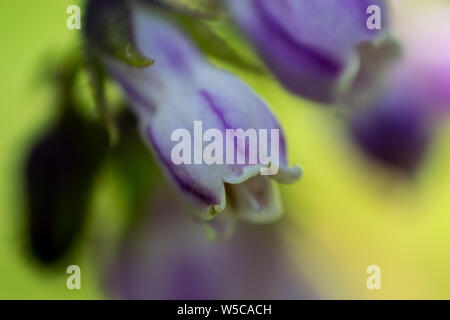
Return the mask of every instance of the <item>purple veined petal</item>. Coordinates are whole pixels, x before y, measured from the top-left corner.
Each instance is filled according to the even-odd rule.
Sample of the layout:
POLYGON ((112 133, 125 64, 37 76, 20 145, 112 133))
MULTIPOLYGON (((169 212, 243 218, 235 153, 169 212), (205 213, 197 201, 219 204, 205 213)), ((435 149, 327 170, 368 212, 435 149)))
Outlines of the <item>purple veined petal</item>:
MULTIPOLYGON (((207 89, 202 88, 199 92, 209 108, 215 113, 220 120, 224 129, 239 128, 246 130, 249 129, 278 129, 280 133, 279 138, 279 148, 280 152, 279 167, 279 172, 272 177, 279 182, 288 183, 296 181, 301 175, 301 171, 299 167, 289 167, 287 160, 287 152, 286 141, 281 126, 273 114, 268 107, 265 101, 258 96, 243 82, 231 74, 222 70, 214 69, 210 67, 203 70, 199 73, 198 78, 199 83, 208 83, 207 89), (218 76, 221 80, 215 80, 218 76)), ((240 175, 232 175, 224 177, 224 181, 231 184, 237 184, 242 182, 253 176, 260 171, 260 165, 242 167, 236 164, 232 170, 240 175)), ((270 132, 267 135, 268 141, 268 145, 272 144, 270 132)))
MULTIPOLYGON (((281 208, 278 203, 274 188, 268 177, 260 176, 261 165, 216 164, 212 165, 203 164, 181 165, 174 165, 171 160, 171 154, 174 143, 168 139, 174 130, 186 127, 194 138, 193 125, 194 121, 202 121, 203 132, 212 128, 218 128, 226 137, 225 129, 241 128, 245 130, 249 128, 279 128, 277 123, 261 100, 252 95, 246 86, 240 87, 238 79, 233 77, 235 84, 228 86, 236 93, 232 96, 222 95, 213 88, 208 88, 211 92, 202 90, 193 92, 191 96, 172 96, 170 105, 160 107, 156 113, 150 117, 140 116, 144 119, 143 130, 145 137, 166 169, 168 174, 185 193, 190 195, 198 205, 207 204, 206 217, 208 219, 224 209, 228 204, 229 197, 237 189, 242 195, 250 180, 263 181, 264 191, 268 198, 267 206, 257 207, 245 204, 249 212, 256 212, 260 221, 271 221, 280 215, 281 208), (224 183, 229 187, 225 197, 224 183), (236 97, 240 98, 244 97, 244 101, 239 101, 236 97), (241 104, 248 108, 240 108, 241 104), (250 96, 249 101, 245 101, 250 96), (188 104, 189 108, 184 107, 188 104)), ((280 168, 274 179, 284 182, 292 182, 299 178, 301 172, 298 167, 288 168, 286 161, 286 153, 283 136, 281 137, 280 150, 280 168)), ((253 190, 248 188, 249 195, 247 199, 251 199, 250 195, 253 190)), ((244 204, 243 202, 238 202, 234 204, 244 204)), ((225 85, 226 81, 219 81, 225 85)))
MULTIPOLYGON (((386 4, 384 0, 318 0, 314 1, 300 0, 283 0, 277 1, 257 0, 253 0, 260 9, 265 11, 269 15, 269 19, 273 21, 277 21, 282 28, 294 39, 323 52, 329 52, 336 56, 345 59, 352 45, 356 45, 362 42, 371 41, 379 37, 382 31, 375 29, 372 30, 367 27, 367 9, 371 6, 375 5, 382 9, 381 16, 381 22, 387 21, 386 4)), ((386 25, 382 23, 382 29, 386 25)))
POLYGON ((236 0, 227 0, 232 14, 237 22, 247 35, 265 62, 285 87, 296 94, 324 103, 332 103, 336 101, 348 82, 356 76, 358 69, 359 59, 356 47, 361 43, 379 39, 383 32, 376 30, 369 30, 366 25, 367 16, 366 9, 371 5, 379 5, 382 10, 382 18, 387 20, 386 6, 385 1, 345 0, 346 1, 324 0, 311 1, 307 0, 281 0, 277 1, 257 0, 240 1, 236 0))
MULTIPOLYGON (((206 61, 177 29, 157 15, 136 7, 135 18, 136 44, 145 55, 151 53, 156 63, 150 68, 134 68, 112 59, 104 58, 110 74, 122 87, 139 119, 143 137, 153 151, 168 177, 187 198, 202 212, 201 216, 205 219, 210 219, 225 209, 227 203, 225 185, 237 185, 259 174, 264 162, 249 164, 233 164, 217 163, 213 164, 195 163, 195 152, 191 164, 175 164, 172 160, 172 151, 177 142, 172 141, 172 134, 180 129, 185 129, 193 140, 193 150, 196 137, 195 124, 199 122, 203 133, 211 129, 218 130, 224 138, 228 129, 256 130, 276 130, 278 141, 271 141, 272 136, 268 134, 268 151, 275 142, 279 144, 279 157, 274 163, 280 168, 274 178, 281 182, 293 182, 301 176, 301 170, 297 167, 290 168, 287 164, 286 143, 281 128, 265 102, 237 77, 223 70, 217 69, 206 61)), ((251 152, 247 145, 238 145, 234 152, 246 156, 251 152)), ((272 220, 273 208, 268 206, 266 216, 264 210, 259 210, 261 217, 268 216, 272 220)), ((200 145, 205 146, 200 140, 200 145)))

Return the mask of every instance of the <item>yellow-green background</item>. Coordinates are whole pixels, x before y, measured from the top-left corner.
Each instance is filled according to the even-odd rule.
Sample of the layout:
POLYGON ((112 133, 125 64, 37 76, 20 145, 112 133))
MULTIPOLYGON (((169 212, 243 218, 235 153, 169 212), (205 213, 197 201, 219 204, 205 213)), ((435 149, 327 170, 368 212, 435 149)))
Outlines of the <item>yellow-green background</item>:
POLYGON ((0 298, 15 299, 58 299, 97 298, 101 296, 89 255, 83 256, 83 260, 78 262, 86 279, 82 290, 67 290, 65 269, 61 267, 56 270, 46 270, 35 265, 26 255, 22 239, 24 230, 21 224, 24 204, 19 173, 23 164, 23 157, 31 142, 51 118, 54 113, 53 94, 44 83, 45 67, 51 65, 53 59, 69 48, 79 48, 79 31, 71 31, 66 28, 66 10, 69 5, 80 3, 76 1, 63 0, 19 1, 0 1, 0 38, 2 43, 0 57, 0 87, 1 93, 0 124, 0 251, 0 298))
MULTIPOLYGON (((440 129, 424 167, 413 180, 398 179, 365 160, 347 141, 340 113, 304 102, 290 96, 271 81, 251 74, 241 75, 268 100, 283 124, 289 143, 291 161, 302 165, 306 174, 296 185, 282 187, 287 219, 292 220, 291 227, 286 233, 291 253, 298 263, 299 274, 305 277, 322 298, 450 298, 450 137, 449 127, 440 129), (381 266, 382 290, 370 292, 366 287, 366 267, 373 264, 381 266)), ((24 254, 22 216, 24 207, 20 176, 24 157, 31 143, 54 116, 53 96, 43 79, 46 66, 50 66, 54 59, 69 49, 80 50, 79 31, 66 29, 66 6, 79 2, 74 0, 4 1, 0 2, 0 102, 0 298, 53 299, 105 298, 99 286, 102 269, 95 258, 95 250, 86 247, 77 263, 83 269, 83 288, 79 291, 66 289, 66 276, 64 267, 48 270, 39 267, 24 254)), ((89 232, 95 236, 95 225, 89 232)))

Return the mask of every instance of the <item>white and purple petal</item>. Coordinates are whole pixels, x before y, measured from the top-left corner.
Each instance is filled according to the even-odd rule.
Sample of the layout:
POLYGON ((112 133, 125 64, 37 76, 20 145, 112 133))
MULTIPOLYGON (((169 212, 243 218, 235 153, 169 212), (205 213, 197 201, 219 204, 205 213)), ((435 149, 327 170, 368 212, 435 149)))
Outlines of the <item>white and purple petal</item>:
MULTIPOLYGON (((180 128, 188 130, 192 138, 196 136, 194 124, 201 123, 203 133, 210 129, 218 130, 225 138, 227 129, 279 130, 278 141, 272 142, 268 133, 268 140, 269 151, 272 143, 278 143, 279 147, 278 173, 273 178, 282 182, 292 182, 299 178, 301 171, 298 167, 289 168, 287 163, 286 144, 281 128, 264 101, 253 92, 245 83, 235 76, 208 63, 183 35, 171 24, 159 16, 140 7, 135 7, 134 14, 136 44, 141 51, 156 61, 151 68, 137 68, 126 65, 117 60, 105 58, 106 65, 111 75, 122 87, 138 116, 143 136, 157 157, 168 177, 196 206, 202 209, 203 218, 209 219, 225 209, 227 200, 225 185, 235 185, 257 176, 265 165, 260 162, 253 164, 225 164, 219 163, 175 164, 171 157, 174 144, 171 138, 173 133, 180 128)), ((253 210, 259 216, 258 220, 272 220, 279 214, 278 205, 271 204, 265 207, 254 206, 253 210)), ((242 145, 237 144, 236 153, 249 156, 249 143, 242 145)), ((263 183, 266 188, 272 188, 272 183, 263 183)), ((267 195, 272 195, 271 191, 266 191, 267 195)), ((275 201, 276 197, 270 196, 271 200, 275 201)))

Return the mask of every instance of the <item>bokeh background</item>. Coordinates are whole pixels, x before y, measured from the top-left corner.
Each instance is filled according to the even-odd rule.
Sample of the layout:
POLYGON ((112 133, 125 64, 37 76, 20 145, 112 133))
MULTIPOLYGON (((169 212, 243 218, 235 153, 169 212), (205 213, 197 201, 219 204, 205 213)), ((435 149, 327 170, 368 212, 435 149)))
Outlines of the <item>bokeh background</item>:
MULTIPOLYGON (((292 268, 308 289, 304 297, 335 299, 449 299, 450 293, 450 125, 440 126, 420 170, 412 177, 404 177, 371 161, 350 141, 341 110, 324 108, 292 96, 280 87, 273 79, 226 66, 241 76, 268 101, 282 123, 288 138, 291 162, 300 164, 306 173, 297 184, 281 187, 285 213, 282 223, 283 242, 292 268), (381 269, 382 289, 370 291, 366 286, 366 267, 377 264, 381 269)), ((69 261, 50 266, 40 263, 28 253, 26 241, 26 201, 23 176, 24 165, 31 146, 56 119, 55 94, 46 78, 46 71, 70 52, 81 50, 80 31, 66 29, 66 8, 71 4, 81 4, 74 0, 57 0, 27 1, 21 0, 0 2, 1 76, 0 145, 0 299, 103 299, 113 296, 107 283, 111 259, 127 227, 129 200, 126 195, 126 186, 111 165, 101 168, 95 183, 95 192, 89 207, 89 215, 69 261), (66 285, 66 268, 68 264, 78 264, 82 270, 82 290, 67 290, 66 285)), ((90 105, 88 77, 77 79, 76 88, 81 100, 90 105)), ((165 188, 163 179, 155 178, 154 190, 165 188)))

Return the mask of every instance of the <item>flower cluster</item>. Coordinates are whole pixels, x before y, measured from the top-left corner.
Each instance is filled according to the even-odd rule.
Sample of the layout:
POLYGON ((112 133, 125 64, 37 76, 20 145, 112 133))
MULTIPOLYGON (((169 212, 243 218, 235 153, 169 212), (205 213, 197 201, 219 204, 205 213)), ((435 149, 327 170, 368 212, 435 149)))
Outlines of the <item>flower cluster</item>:
MULTIPOLYGON (((276 189, 270 178, 283 183, 291 183, 301 176, 300 167, 288 167, 286 141, 280 125, 264 100, 238 77, 211 64, 175 22, 177 13, 192 14, 191 19, 202 19, 202 13, 167 1, 96 1, 89 8, 86 37, 89 48, 97 50, 101 63, 110 75, 122 88, 139 120, 142 134, 170 180, 196 207, 202 218, 208 220, 226 209, 239 217, 252 222, 272 221, 280 216, 281 210, 276 189), (204 129, 218 128, 224 134, 227 129, 279 130, 279 171, 272 177, 259 175, 261 164, 174 164, 171 160, 171 133, 180 128, 192 128, 195 121, 202 121, 204 129), (119 36, 112 37, 107 22, 126 14, 127 18, 115 27, 119 36), (125 53, 119 41, 126 43, 129 54, 125 53), (97 33, 102 38, 99 44, 96 40, 97 33), (96 13, 104 19, 95 19, 96 13)), ((387 18, 387 10, 384 1, 355 0, 337 1, 282 0, 278 1, 252 0, 225 0, 219 6, 241 29, 267 66, 287 89, 300 96, 324 103, 336 103, 345 97, 360 72, 363 59, 360 53, 360 46, 382 42, 384 28, 372 30, 367 27, 367 7, 374 4, 381 10, 380 14, 387 18)), ((244 156, 250 152, 245 142, 235 150, 244 156)))
MULTIPOLYGON (((212 53, 250 69, 267 71, 290 93, 318 104, 344 108, 349 135, 365 154, 383 165, 397 169, 408 175, 415 172, 425 157, 436 123, 450 110, 450 52, 441 38, 450 39, 449 34, 423 33, 418 30, 408 39, 411 27, 392 14, 387 0, 220 0, 200 1, 150 0, 90 0, 85 25, 85 44, 97 75, 106 75, 119 85, 138 120, 142 137, 168 180, 189 202, 210 232, 227 235, 236 217, 252 223, 272 222, 281 216, 282 211, 276 182, 291 183, 300 178, 303 170, 288 163, 287 142, 282 127, 266 102, 239 77, 216 66, 206 58, 212 53), (279 135, 268 139, 280 147, 274 175, 259 175, 272 164, 259 162, 207 161, 194 157, 193 161, 182 151, 173 162, 173 132, 196 138, 199 122, 202 130, 223 137, 230 130, 276 131, 279 135), (257 61, 249 62, 227 46, 227 41, 208 29, 207 19, 222 19, 255 54, 257 61), (419 54, 428 48, 441 50, 441 54, 419 54)), ((139 234, 148 245, 144 248, 132 242, 126 244, 111 275, 113 288, 128 297, 201 298, 207 297, 228 298, 238 293, 244 298, 266 297, 299 297, 307 292, 294 283, 283 257, 275 243, 278 239, 276 232, 260 233, 254 226, 238 225, 235 237, 226 243, 207 244, 198 235, 199 225, 177 214, 185 210, 171 201, 171 193, 163 190, 153 203, 152 211, 160 210, 158 204, 172 211, 172 216, 159 215, 139 234), (155 273, 146 278, 145 289, 136 275, 151 268, 155 273)), ((244 142, 232 148, 233 156, 247 158, 253 149, 244 142)), ((450 17, 443 15, 443 22, 431 30, 449 30, 450 17)), ((200 141, 214 139, 200 134, 200 141)), ((424 18, 413 21, 432 21, 424 18)))

